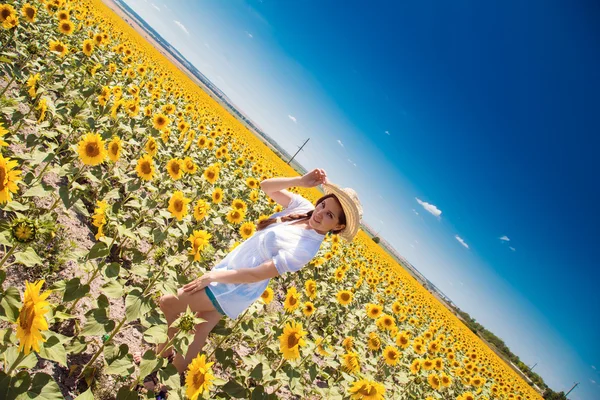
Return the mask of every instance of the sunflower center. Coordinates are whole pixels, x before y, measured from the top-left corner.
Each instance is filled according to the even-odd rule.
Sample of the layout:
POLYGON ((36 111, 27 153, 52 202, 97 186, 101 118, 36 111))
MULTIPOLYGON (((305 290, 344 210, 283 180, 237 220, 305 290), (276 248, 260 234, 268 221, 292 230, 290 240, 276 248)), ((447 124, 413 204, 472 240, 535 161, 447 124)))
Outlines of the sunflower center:
POLYGON ((141 169, 144 174, 150 174, 151 172, 151 167, 149 162, 143 162, 141 165, 141 169))
POLYGON ((210 179, 213 179, 215 175, 214 172, 210 171, 207 173, 207 177, 210 179))
POLYGON ((11 16, 11 11, 8 9, 2 9, 1 13, 0 11, 0 15, 2 19, 3 20, 4 20, 10 16, 11 16))
POLYGON ((63 23, 65 24, 62 24, 62 30, 66 32, 70 32, 71 30, 71 25, 67 23, 63 23))
POLYGON ((375 396, 377 393, 377 391, 373 386, 369 385, 363 385, 358 392, 359 393, 364 396, 375 396))
POLYGON ((294 305, 297 303, 297 299, 293 296, 291 296, 289 302, 289 304, 293 306, 294 305))
POLYGON ((174 202, 174 208, 177 212, 181 212, 183 209, 183 201, 179 200, 181 199, 176 199, 174 202))
POLYGON ((116 155, 118 153, 119 149, 119 145, 116 143, 112 143, 110 149, 112 154, 116 155))
POLYGON ((35 15, 35 10, 33 8, 29 7, 28 6, 25 10, 26 17, 30 19, 33 19, 35 15))
POLYGON ((0 191, 4 190, 5 186, 6 177, 7 175, 6 171, 4 167, 0 166, 0 191))
POLYGON ((299 341, 298 335, 295 331, 288 336, 288 347, 291 348, 292 348, 298 345, 299 341))
POLYGON ((174 174, 178 174, 180 170, 179 164, 177 163, 173 163, 171 166, 171 170, 174 174))
POLYGON ((220 193, 215 193, 215 199, 218 199, 216 200, 220 199, 221 196, 220 193))
POLYGON ((342 293, 341 298, 344 301, 348 301, 350 297, 348 293, 342 293))
POLYGON ((61 44, 56 44, 55 48, 57 52, 63 53, 62 52, 64 51, 64 46, 61 44))
POLYGON ((92 45, 90 43, 86 43, 85 48, 85 49, 87 52, 91 52, 92 50, 92 45))
POLYGON ((203 244, 203 239, 199 238, 196 238, 194 241, 194 247, 196 248, 200 248, 203 244))
POLYGON ((19 324, 21 328, 26 332, 30 331, 35 317, 35 313, 32 304, 25 304, 19 315, 19 324))
POLYGON ((200 372, 194 375, 194 377, 193 382, 195 387, 201 387, 203 386, 205 381, 205 374, 200 372))
POLYGON ((95 157, 99 155, 100 154, 100 150, 97 144, 98 143, 88 143, 86 146, 86 152, 87 156, 91 157, 95 157))

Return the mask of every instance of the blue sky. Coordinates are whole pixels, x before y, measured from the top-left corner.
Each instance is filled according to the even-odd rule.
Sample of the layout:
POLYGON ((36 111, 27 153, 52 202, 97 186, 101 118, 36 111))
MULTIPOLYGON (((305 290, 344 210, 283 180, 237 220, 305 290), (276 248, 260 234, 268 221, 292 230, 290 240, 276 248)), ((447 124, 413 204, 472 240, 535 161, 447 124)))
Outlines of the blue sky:
POLYGON ((229 96, 235 104, 291 154, 310 136, 310 141, 297 158, 306 169, 324 168, 333 182, 356 189, 364 205, 364 219, 458 305, 499 336, 528 365, 538 364, 535 369, 555 391, 566 390, 579 381, 570 399, 600 399, 600 334, 598 286, 600 279, 595 251, 600 232, 596 209, 600 200, 599 169, 596 153, 599 146, 600 46, 600 7, 593 1, 464 2, 400 1, 346 2, 329 1, 219 0, 126 0, 128 4, 229 96))

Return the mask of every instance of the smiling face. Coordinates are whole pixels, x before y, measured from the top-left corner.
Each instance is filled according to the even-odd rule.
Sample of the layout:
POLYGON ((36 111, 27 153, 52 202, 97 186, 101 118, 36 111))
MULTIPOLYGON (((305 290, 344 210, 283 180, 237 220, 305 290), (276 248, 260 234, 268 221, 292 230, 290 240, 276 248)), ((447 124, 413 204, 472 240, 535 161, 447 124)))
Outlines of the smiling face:
POLYGON ((308 221, 310 227, 314 229, 319 233, 324 234, 332 230, 339 230, 345 228, 344 224, 340 223, 340 219, 343 215, 343 210, 337 199, 333 197, 328 197, 316 205, 311 217, 308 221))

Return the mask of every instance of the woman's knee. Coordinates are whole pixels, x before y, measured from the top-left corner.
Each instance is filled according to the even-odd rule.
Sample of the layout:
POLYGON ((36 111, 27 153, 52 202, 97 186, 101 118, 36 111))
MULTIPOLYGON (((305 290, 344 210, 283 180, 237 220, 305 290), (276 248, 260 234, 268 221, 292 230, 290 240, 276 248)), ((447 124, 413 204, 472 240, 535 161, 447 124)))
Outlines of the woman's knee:
POLYGON ((162 311, 166 314, 175 311, 180 300, 175 296, 171 294, 168 294, 161 296, 159 300, 159 305, 162 311))

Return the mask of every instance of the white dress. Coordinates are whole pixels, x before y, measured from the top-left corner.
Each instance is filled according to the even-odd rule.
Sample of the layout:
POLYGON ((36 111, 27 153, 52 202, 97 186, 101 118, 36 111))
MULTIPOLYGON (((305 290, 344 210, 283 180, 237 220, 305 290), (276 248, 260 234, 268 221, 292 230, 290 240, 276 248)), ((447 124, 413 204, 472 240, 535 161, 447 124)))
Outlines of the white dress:
MULTIPOLYGON (((314 230, 291 224, 298 221, 287 221, 279 223, 273 223, 261 231, 257 231, 234 249, 211 270, 234 270, 242 268, 252 268, 272 259, 280 275, 290 272, 296 272, 316 256, 325 237, 314 230)), ((228 317, 234 319, 259 298, 268 285, 270 278, 259 282, 247 283, 231 283, 211 282, 208 287, 214 295, 218 303, 228 317)), ((308 200, 298 194, 292 193, 292 199, 287 208, 270 216, 275 218, 293 213, 305 213, 315 209, 314 205, 308 200)))

